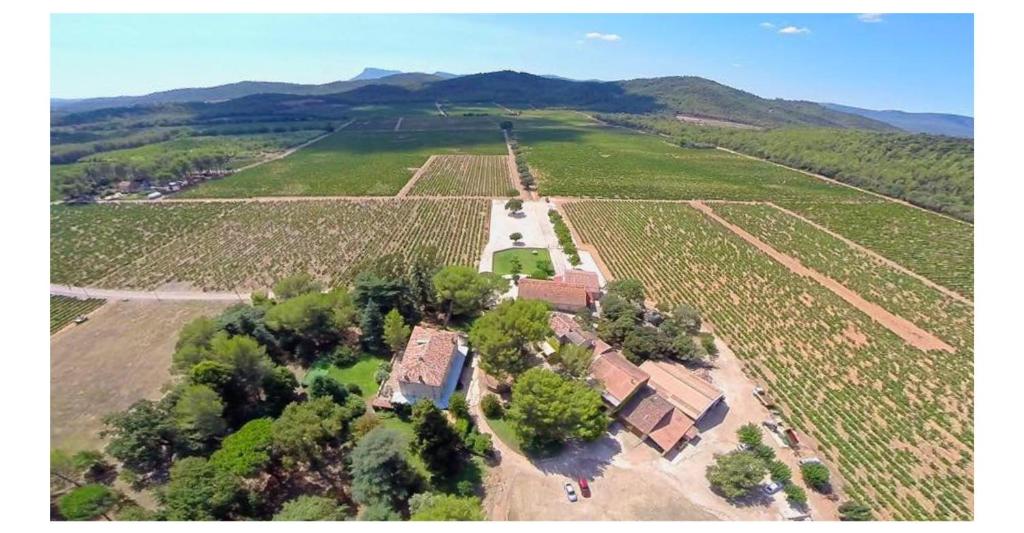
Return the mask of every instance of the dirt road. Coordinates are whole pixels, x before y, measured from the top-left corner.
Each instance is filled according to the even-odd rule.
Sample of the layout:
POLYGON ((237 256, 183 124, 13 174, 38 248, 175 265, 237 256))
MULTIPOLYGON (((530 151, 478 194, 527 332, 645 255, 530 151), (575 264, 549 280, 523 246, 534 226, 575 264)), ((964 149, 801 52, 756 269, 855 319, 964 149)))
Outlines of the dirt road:
POLYGON ((82 298, 99 298, 112 301, 121 300, 146 301, 198 301, 221 302, 250 302, 250 293, 232 292, 173 291, 163 291, 159 290, 147 291, 93 288, 54 284, 50 284, 50 295, 67 296, 82 298))

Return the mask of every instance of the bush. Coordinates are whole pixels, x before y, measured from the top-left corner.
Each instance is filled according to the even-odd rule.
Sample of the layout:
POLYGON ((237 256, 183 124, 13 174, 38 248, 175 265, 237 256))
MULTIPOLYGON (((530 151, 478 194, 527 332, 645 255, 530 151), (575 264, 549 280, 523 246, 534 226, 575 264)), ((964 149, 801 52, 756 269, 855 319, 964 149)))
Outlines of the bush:
POLYGON ((458 392, 452 395, 449 401, 449 410, 457 419, 469 419, 469 409, 464 393, 458 392))
POLYGON ((873 519, 871 508, 856 501, 847 501, 840 505, 838 509, 840 514, 840 520, 845 521, 869 521, 873 519))
POLYGON ((830 475, 828 470, 823 464, 817 463, 810 463, 802 466, 801 471, 804 481, 812 488, 820 492, 824 491, 828 488, 830 475))
POLYGON ((333 350, 329 357, 331 362, 336 366, 343 367, 347 367, 353 365, 358 362, 361 356, 360 353, 347 346, 339 346, 333 350))
POLYGON ((708 466, 706 472, 706 477, 714 490, 729 499, 736 499, 748 494, 761 483, 765 473, 765 469, 763 461, 750 452, 743 452, 736 451, 716 457, 716 462, 708 466))
POLYGON ((784 492, 786 495, 788 501, 792 504, 802 506, 807 503, 807 495, 804 489, 792 483, 787 483, 784 487, 784 492))
POLYGON ((486 394, 481 401, 481 408, 485 416, 490 419, 501 418, 504 414, 504 408, 500 399, 495 394, 486 394))
POLYGON ((345 384, 345 387, 349 393, 358 396, 362 396, 362 391, 358 384, 353 383, 345 384))
POLYGON ((454 429, 458 436, 464 440, 468 436, 471 429, 471 422, 467 419, 457 419, 454 425, 454 429))
POLYGON ((493 444, 491 435, 473 431, 467 439, 467 448, 475 455, 485 457, 490 456, 493 452, 493 444))
POLYGON ((79 487, 58 499, 58 506, 61 516, 68 520, 77 521, 92 520, 103 516, 113 508, 117 500, 116 494, 109 488, 103 485, 93 484, 79 487))
POLYGON ((761 445, 763 442, 763 435, 760 427, 753 423, 747 423, 739 428, 737 431, 737 435, 740 442, 752 448, 761 445))
POLYGON ((377 384, 381 384, 385 382, 390 377, 390 372, 382 367, 377 370, 374 375, 374 379, 377 384))
POLYGON ((774 460, 775 460, 775 453, 773 449, 769 446, 764 444, 759 444, 750 449, 753 453, 767 464, 774 460))
POLYGON ((778 460, 773 460, 768 465, 768 470, 772 480, 776 482, 785 484, 792 479, 792 471, 786 464, 778 460))

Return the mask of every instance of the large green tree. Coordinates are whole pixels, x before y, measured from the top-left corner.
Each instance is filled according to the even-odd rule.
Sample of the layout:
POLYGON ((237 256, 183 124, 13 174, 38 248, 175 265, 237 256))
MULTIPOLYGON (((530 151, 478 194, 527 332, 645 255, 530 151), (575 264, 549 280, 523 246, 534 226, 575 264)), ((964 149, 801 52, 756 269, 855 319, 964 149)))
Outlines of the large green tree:
POLYGON ((735 451, 727 454, 718 456, 715 463, 707 467, 706 476, 713 489, 729 499, 735 499, 745 496, 761 483, 766 473, 766 467, 764 461, 751 452, 743 451, 735 451))
POLYGON ((334 346, 339 340, 344 330, 355 325, 358 312, 349 292, 340 289, 336 289, 326 293, 306 293, 286 300, 270 308, 266 313, 265 322, 270 329, 282 336, 282 344, 304 356, 313 357, 318 353, 334 346))
POLYGON ((281 300, 286 300, 301 295, 311 293, 320 293, 323 289, 323 285, 308 273, 300 273, 278 280, 273 286, 273 292, 276 299, 281 300))
POLYGON ((490 374, 497 377, 520 374, 531 365, 529 345, 544 339, 551 331, 548 323, 549 309, 544 302, 532 300, 505 300, 494 309, 486 313, 474 322, 469 334, 470 341, 479 354, 481 367, 490 374))
POLYGON ((393 309, 387 313, 384 319, 383 328, 383 335, 384 341, 392 354, 398 353, 403 350, 409 338, 411 331, 410 327, 406 324, 404 319, 397 309, 393 309))
POLYGON ((207 459, 200 457, 188 457, 176 461, 170 470, 170 480, 159 494, 159 498, 164 507, 168 519, 174 521, 202 521, 227 519, 236 508, 243 494, 239 478, 229 472, 214 467, 207 459))
POLYGON ((140 400, 124 411, 113 413, 104 418, 105 428, 99 435, 107 440, 106 452, 112 457, 120 461, 125 469, 144 477, 160 471, 168 465, 174 450, 176 432, 172 417, 165 403, 148 400, 140 400))
POLYGON ((293 403, 287 406, 279 418, 274 421, 272 431, 272 448, 286 466, 293 466, 300 463, 307 463, 318 469, 325 457, 326 447, 342 439, 345 426, 345 410, 329 397, 320 397, 301 403, 293 403))
POLYGON ((118 498, 116 493, 107 486, 98 484, 91 484, 78 487, 62 497, 58 501, 58 510, 65 519, 75 521, 93 520, 100 517, 110 521, 109 513, 117 503, 118 498))
POLYGON ((382 505, 392 509, 403 506, 418 484, 417 476, 408 462, 406 455, 408 443, 398 430, 382 427, 378 427, 367 434, 358 442, 351 454, 352 494, 355 500, 363 506, 382 505))
POLYGON ((561 345, 556 353, 552 357, 554 363, 558 364, 565 373, 570 376, 579 379, 586 378, 589 374, 589 369, 593 359, 593 350, 585 346, 570 343, 566 343, 561 345))
POLYGON ((534 368, 522 374, 513 386, 511 404, 506 414, 520 438, 529 446, 543 446, 561 443, 571 439, 593 440, 599 437, 607 430, 609 419, 604 410, 600 394, 582 382, 567 379, 546 369, 534 368))
POLYGON ((413 496, 410 500, 410 520, 415 521, 485 521, 480 499, 472 496, 464 497, 446 494, 428 493, 421 493, 413 496))
POLYGON ((461 439, 449 423, 446 417, 430 400, 422 399, 413 406, 413 428, 415 436, 413 443, 413 448, 423 460, 431 474, 441 479, 449 478, 460 470, 462 466, 462 459, 460 455, 462 444, 461 439))
POLYGON ((254 476, 268 466, 271 460, 273 419, 268 418, 259 418, 246 423, 237 431, 224 438, 219 449, 210 456, 210 464, 219 470, 228 472, 243 478, 254 476))
POLYGON ((227 430, 227 424, 223 418, 224 404, 217 392, 205 385, 187 385, 181 393, 174 407, 173 415, 180 439, 189 441, 191 449, 200 450, 211 444, 227 430))
POLYGON ((315 495, 302 495, 294 499, 285 502, 280 511, 273 516, 273 521, 342 521, 347 518, 348 508, 334 499, 315 495))
POLYGON ((480 311, 498 294, 508 288, 507 281, 497 276, 486 273, 480 273, 471 267, 457 266, 449 266, 440 270, 433 278, 433 284, 437 300, 445 312, 445 324, 449 323, 451 316, 472 314, 480 311))

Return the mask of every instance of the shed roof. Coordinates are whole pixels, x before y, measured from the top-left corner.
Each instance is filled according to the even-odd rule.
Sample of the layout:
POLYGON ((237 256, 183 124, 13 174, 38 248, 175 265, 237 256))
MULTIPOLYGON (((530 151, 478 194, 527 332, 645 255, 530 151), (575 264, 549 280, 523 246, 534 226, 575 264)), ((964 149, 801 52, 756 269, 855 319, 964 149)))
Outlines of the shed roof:
POLYGON ((576 307, 582 309, 588 305, 588 295, 585 288, 561 282, 525 278, 520 280, 518 286, 518 298, 525 299, 542 300, 556 305, 576 307))
POLYGON ((575 269, 565 271, 563 274, 554 277, 555 281, 560 281, 568 284, 582 287, 591 293, 600 291, 600 282, 597 274, 593 272, 575 269))
POLYGON ((723 396, 722 391, 695 375, 684 367, 680 365, 663 361, 653 361, 649 360, 640 365, 640 369, 647 373, 650 377, 648 385, 685 414, 695 421, 705 414, 709 408, 723 396))
POLYGON ((619 351, 611 350, 595 355, 590 368, 591 376, 601 384, 604 390, 603 395, 611 404, 616 406, 627 399, 646 383, 649 377, 647 374, 627 360, 619 351))
POLYGON ((647 435, 658 426, 660 422, 674 410, 673 405, 650 389, 644 389, 621 409, 620 415, 625 421, 645 435, 647 435))

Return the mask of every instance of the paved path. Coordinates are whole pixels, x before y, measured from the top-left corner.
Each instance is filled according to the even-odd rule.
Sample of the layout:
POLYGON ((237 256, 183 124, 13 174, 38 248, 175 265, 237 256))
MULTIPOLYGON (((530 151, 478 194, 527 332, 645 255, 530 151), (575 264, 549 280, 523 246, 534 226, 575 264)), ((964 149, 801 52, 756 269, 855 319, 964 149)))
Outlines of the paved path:
POLYGON ((229 301, 246 302, 250 301, 250 292, 213 292, 191 291, 166 291, 156 290, 150 291, 94 288, 55 284, 50 284, 50 294, 55 295, 82 298, 97 298, 109 300, 201 301, 229 301))

